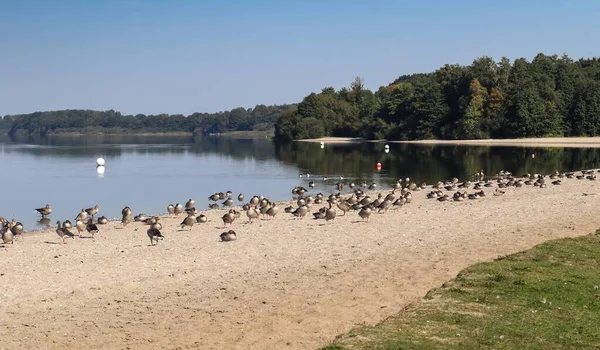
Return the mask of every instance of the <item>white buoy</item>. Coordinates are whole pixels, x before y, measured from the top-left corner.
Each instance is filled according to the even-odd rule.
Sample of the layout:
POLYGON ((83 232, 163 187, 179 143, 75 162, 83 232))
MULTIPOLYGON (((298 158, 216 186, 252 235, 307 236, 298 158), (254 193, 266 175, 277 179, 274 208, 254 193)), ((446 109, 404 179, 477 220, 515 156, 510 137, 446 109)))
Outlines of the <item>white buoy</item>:
POLYGON ((104 175, 105 171, 105 167, 103 166, 98 166, 96 169, 98 174, 100 175, 104 175))
POLYGON ((104 166, 105 162, 105 160, 104 159, 100 157, 99 159, 98 157, 96 161, 97 165, 98 166, 104 166))

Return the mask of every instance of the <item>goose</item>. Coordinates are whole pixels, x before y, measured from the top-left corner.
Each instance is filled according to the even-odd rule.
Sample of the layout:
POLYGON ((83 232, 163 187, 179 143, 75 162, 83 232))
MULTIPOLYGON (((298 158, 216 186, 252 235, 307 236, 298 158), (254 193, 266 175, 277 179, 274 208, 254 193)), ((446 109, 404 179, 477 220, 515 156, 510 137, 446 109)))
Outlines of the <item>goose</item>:
POLYGON ((292 212, 292 216, 293 215, 298 218, 304 218, 308 212, 308 207, 306 206, 300 206, 302 207, 298 207, 295 211, 292 212))
POLYGON ((279 210, 279 209, 276 204, 276 203, 273 202, 271 205, 271 206, 266 212, 267 216, 271 218, 274 218, 278 212, 279 210))
POLYGON ((180 226, 182 229, 187 226, 191 230, 193 226, 196 222, 196 218, 195 215, 191 214, 192 215, 188 215, 181 223, 180 226))
POLYGON ((10 244, 14 244, 14 235, 11 229, 11 223, 5 222, 3 222, 0 229, 0 235, 4 245, 10 244))
POLYGON ((185 209, 190 209, 195 207, 195 200, 191 199, 189 199, 186 203, 185 205, 185 209))
POLYGON ((207 223, 208 219, 207 218, 204 214, 199 214, 196 218, 197 223, 207 223))
POLYGON ((154 228, 158 230, 162 230, 162 224, 158 221, 151 225, 152 228, 154 228))
POLYGON ((313 213, 314 220, 315 219, 325 219, 325 215, 327 208, 325 207, 321 208, 320 208, 318 212, 313 213))
POLYGON ((378 207, 378 211, 380 214, 383 210, 383 213, 387 212, 387 211, 393 204, 394 203, 390 200, 385 199, 378 207))
POLYGON ((219 199, 219 195, 220 194, 216 193, 208 197, 209 201, 213 201, 215 202, 219 200, 220 198, 219 199))
POLYGON ((244 195, 241 193, 240 193, 237 198, 239 202, 243 202, 244 200, 244 195))
POLYGON ((233 199, 231 198, 227 198, 222 204, 223 208, 227 207, 231 207, 233 204, 233 199))
POLYGON ((93 219, 95 214, 96 215, 98 212, 100 207, 99 205, 95 205, 94 207, 86 209, 85 210, 89 216, 90 215, 93 219))
POLYGON ((82 231, 83 233, 86 229, 86 224, 81 220, 76 220, 75 226, 78 232, 78 236, 81 237, 82 237, 82 231))
POLYGON ((45 207, 41 208, 34 209, 39 212, 42 216, 43 217, 47 216, 51 214, 52 210, 51 206, 48 203, 45 207))
POLYGON ((17 238, 22 239, 22 235, 24 231, 23 224, 20 222, 15 222, 15 221, 14 217, 11 222, 10 229, 11 230, 14 237, 17 238))
POLYGON ((496 196, 500 196, 506 193, 504 192, 506 191, 504 191, 500 189, 496 188, 496 189, 493 195, 496 196))
POLYGON ((260 213, 261 212, 257 211, 256 207, 252 206, 247 209, 246 214, 248 218, 251 224, 253 219, 258 219, 260 215, 260 213))
POLYGON ((98 224, 104 225, 108 223, 108 219, 104 216, 102 216, 98 218, 98 224))
POLYGON ((87 217, 88 215, 84 208, 82 208, 79 214, 76 216, 75 221, 80 220, 85 222, 86 220, 87 222, 87 217))
POLYGON ((331 221, 329 220, 334 220, 336 216, 336 211, 334 207, 333 209, 332 202, 333 201, 328 201, 329 205, 329 207, 326 211, 325 214, 325 218, 326 222, 331 221))
POLYGON ((175 215, 175 206, 173 204, 169 204, 167 207, 167 210, 168 216, 172 216, 175 215))
POLYGON ((350 210, 351 208, 351 206, 345 201, 338 201, 337 203, 337 207, 343 212, 342 216, 345 216, 346 212, 350 210))
POLYGON ((220 234, 221 241, 227 242, 228 241, 233 241, 237 239, 235 231, 231 230, 227 231, 220 234))
POLYGON ((214 210, 219 209, 219 205, 216 203, 212 203, 210 204, 209 205, 209 209, 214 210))
POLYGON ((164 237, 161 232, 161 231, 153 227, 151 227, 147 230, 147 234, 150 239, 151 245, 153 246, 158 243, 159 240, 163 240, 165 238, 164 237))
POLYGON ((86 231, 90 233, 93 239, 95 234, 99 232, 97 225, 93 223, 93 219, 91 218, 89 218, 87 223, 86 226, 86 231))
POLYGON ((358 214, 363 220, 364 221, 368 222, 369 220, 370 214, 371 216, 372 210, 368 207, 363 207, 358 213, 358 214))
POLYGON ((148 225, 152 225, 156 223, 159 219, 158 217, 152 216, 151 216, 142 221, 144 224, 148 225))
POLYGON ((62 224, 63 227, 68 229, 72 228, 72 224, 71 221, 67 220, 65 220, 62 224))
POLYGON ((233 192, 229 190, 227 192, 226 190, 225 196, 227 197, 231 197, 233 194, 233 192))
POLYGON ((176 216, 180 216, 183 212, 183 205, 182 205, 179 203, 178 202, 175 206, 175 214, 176 216))
POLYGON ((56 227, 56 232, 61 239, 61 244, 66 244, 65 239, 66 237, 74 238, 75 234, 74 234, 66 228, 62 227, 61 222, 60 220, 56 222, 57 228, 56 227))
POLYGON ((133 221, 131 209, 129 207, 125 207, 122 211, 122 218, 121 222, 123 226, 125 226, 131 222, 132 221, 133 221))
POLYGON ((235 214, 231 212, 228 212, 222 216, 222 220, 224 224, 224 226, 231 225, 234 221, 236 218, 235 214))

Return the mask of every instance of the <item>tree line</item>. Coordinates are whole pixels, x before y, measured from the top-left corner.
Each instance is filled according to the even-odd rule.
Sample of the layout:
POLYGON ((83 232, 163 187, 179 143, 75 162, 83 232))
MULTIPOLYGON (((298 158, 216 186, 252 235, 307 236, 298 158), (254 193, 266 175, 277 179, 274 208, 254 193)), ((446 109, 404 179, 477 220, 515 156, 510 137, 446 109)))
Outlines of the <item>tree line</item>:
POLYGON ((320 93, 311 93, 298 104, 296 109, 285 111, 275 124, 275 136, 282 141, 297 139, 331 136, 397 140, 432 139, 470 139, 569 136, 600 136, 600 60, 596 58, 574 60, 567 56, 545 55, 540 53, 530 62, 522 57, 513 62, 504 57, 497 62, 489 57, 478 58, 469 66, 448 64, 431 73, 401 76, 390 84, 373 92, 365 88, 362 79, 356 78, 349 87, 336 90, 331 87, 324 88, 320 93))
POLYGON ((18 115, 10 115, 0 118, 0 131, 6 131, 10 136, 21 135, 35 135, 43 136, 54 134, 73 132, 81 132, 87 130, 97 130, 108 133, 137 133, 176 132, 200 134, 212 134, 233 131, 266 131, 271 130, 278 116, 284 111, 296 107, 292 105, 276 105, 270 106, 258 105, 253 108, 236 108, 228 111, 213 113, 194 113, 188 116, 163 114, 157 115, 122 115, 119 111, 68 110, 40 112, 18 115))

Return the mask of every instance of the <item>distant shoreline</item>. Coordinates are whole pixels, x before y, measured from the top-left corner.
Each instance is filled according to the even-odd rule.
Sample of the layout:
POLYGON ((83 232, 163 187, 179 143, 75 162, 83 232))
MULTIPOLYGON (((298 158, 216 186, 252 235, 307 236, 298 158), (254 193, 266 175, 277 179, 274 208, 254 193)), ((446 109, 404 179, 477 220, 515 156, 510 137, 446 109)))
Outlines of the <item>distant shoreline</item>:
POLYGON ((415 144, 442 145, 468 145, 491 146, 529 147, 565 147, 588 148, 600 148, 600 137, 560 137, 538 138, 508 139, 492 139, 470 140, 415 140, 407 141, 385 140, 368 140, 361 138, 326 137, 323 138, 294 140, 300 142, 322 142, 325 144, 350 144, 366 142, 383 142, 392 143, 415 144))

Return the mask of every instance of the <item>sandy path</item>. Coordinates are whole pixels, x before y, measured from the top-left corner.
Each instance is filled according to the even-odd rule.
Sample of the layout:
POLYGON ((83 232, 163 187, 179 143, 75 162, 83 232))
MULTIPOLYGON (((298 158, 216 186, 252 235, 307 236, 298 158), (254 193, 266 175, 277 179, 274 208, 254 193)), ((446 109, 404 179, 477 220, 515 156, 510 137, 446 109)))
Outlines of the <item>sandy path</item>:
MULTIPOLYGON (((492 139, 470 140, 425 140, 403 141, 370 140, 367 142, 409 143, 418 144, 449 145, 469 145, 492 146, 525 147, 555 147, 596 148, 600 147, 600 137, 550 137, 548 138, 533 138, 511 139, 492 139)), ((323 137, 325 138, 296 140, 302 142, 322 142, 326 144, 332 144, 336 143, 343 144, 365 142, 366 140, 359 138, 327 137, 323 137)))
POLYGON ((96 239, 74 239, 64 246, 44 242, 57 242, 57 237, 53 230, 31 235, 23 241, 0 251, 0 258, 4 263, 1 274, 0 339, 4 348, 98 349, 198 348, 207 349, 307 349, 319 347, 358 324, 378 322, 453 277, 462 269, 475 262, 522 250, 549 239, 592 233, 600 226, 600 217, 595 212, 600 202, 600 181, 564 180, 562 185, 542 189, 531 187, 510 190, 502 197, 489 196, 475 201, 447 202, 425 199, 426 191, 414 192, 413 203, 387 214, 373 215, 370 223, 360 223, 355 212, 327 224, 310 219, 294 220, 281 211, 275 219, 248 224, 245 215, 232 226, 238 233, 238 241, 219 243, 222 210, 208 212, 210 223, 195 226, 191 232, 178 232, 176 226, 180 219, 164 219, 166 240, 151 248, 143 224, 134 223, 123 230, 113 223, 103 227, 96 239))

